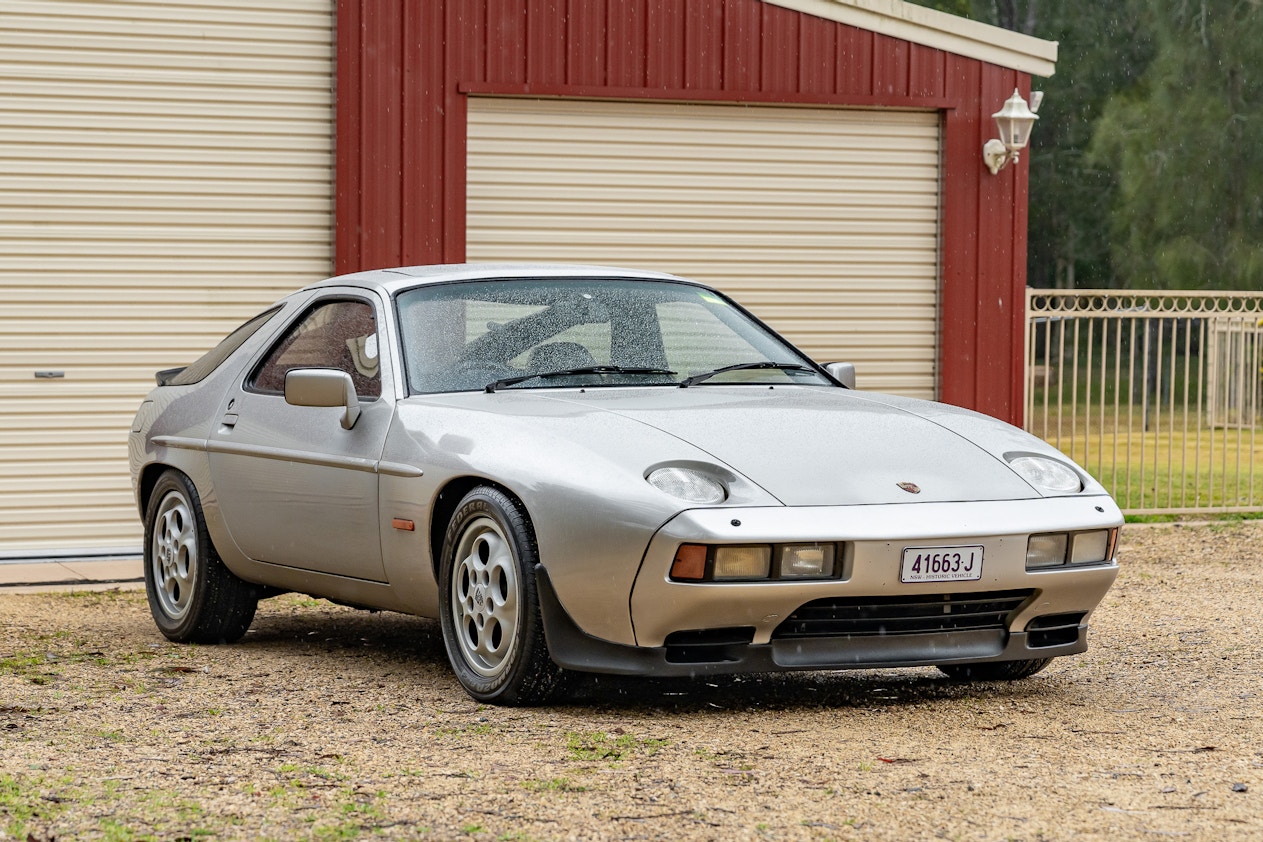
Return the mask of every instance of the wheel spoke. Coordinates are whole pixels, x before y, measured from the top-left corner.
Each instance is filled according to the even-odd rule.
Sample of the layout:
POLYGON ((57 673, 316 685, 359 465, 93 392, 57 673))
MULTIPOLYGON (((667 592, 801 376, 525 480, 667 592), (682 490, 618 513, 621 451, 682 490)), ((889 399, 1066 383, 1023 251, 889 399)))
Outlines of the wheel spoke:
POLYGON ((188 502, 179 492, 172 492, 162 499, 153 532, 151 546, 151 563, 156 595, 164 613, 173 619, 178 619, 186 613, 193 593, 199 555, 196 522, 188 502))
POLYGON ((462 654, 472 669, 487 677, 493 677, 506 668, 516 641, 518 618, 519 587, 516 561, 511 546, 495 523, 489 519, 479 518, 467 527, 459 543, 450 596, 462 654))

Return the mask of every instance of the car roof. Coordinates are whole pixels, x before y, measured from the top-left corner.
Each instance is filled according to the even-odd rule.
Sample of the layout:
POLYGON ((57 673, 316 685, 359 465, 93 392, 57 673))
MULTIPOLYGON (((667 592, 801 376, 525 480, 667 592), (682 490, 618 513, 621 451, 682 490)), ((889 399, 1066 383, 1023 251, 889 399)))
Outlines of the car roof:
POLYGON ((467 263, 463 264, 443 264, 388 268, 346 274, 308 285, 304 289, 312 290, 330 286, 352 286, 378 290, 390 294, 415 286, 460 281, 559 278, 589 278, 682 281, 688 283, 697 283, 668 273, 594 265, 537 263, 467 263))

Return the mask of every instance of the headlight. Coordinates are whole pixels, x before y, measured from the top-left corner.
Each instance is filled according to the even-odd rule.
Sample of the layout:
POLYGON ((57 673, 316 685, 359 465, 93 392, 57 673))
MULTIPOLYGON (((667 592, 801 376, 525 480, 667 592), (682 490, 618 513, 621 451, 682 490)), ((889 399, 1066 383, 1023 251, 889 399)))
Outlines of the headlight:
POLYGON ((713 577, 715 581, 730 580, 757 580, 766 579, 769 575, 772 547, 765 545, 754 546, 720 546, 715 548, 713 556, 713 577))
POLYGON ((835 546, 831 544, 791 544, 776 547, 779 577, 783 579, 818 578, 830 578, 834 575, 835 563, 835 546))
POLYGON ((1112 556, 1113 530, 1098 530, 1089 532, 1083 532, 1074 534, 1069 564, 1097 564, 1109 561, 1112 556))
POLYGON ((1027 569, 1035 569, 1065 565, 1068 540, 1068 533, 1055 533, 1029 536, 1026 565, 1027 569))
POLYGON ((1030 535, 1028 539, 1026 565, 1027 570, 1046 569, 1065 566, 1109 564, 1114 557, 1118 534, 1117 528, 1069 533, 1051 533, 1030 535))
POLYGON ((1030 455, 1022 455, 1011 459, 1009 466, 1025 480, 1041 492, 1056 495, 1076 494, 1084 488, 1079 474, 1062 462, 1046 457, 1030 455))
POLYGON ((714 504, 723 502, 727 496, 724 486, 717 480, 698 471, 680 467, 664 467, 653 471, 646 478, 651 485, 664 493, 688 502, 702 504, 714 504))
POLYGON ((831 543, 805 543, 799 544, 712 545, 682 544, 678 547, 670 571, 670 580, 683 582, 758 582, 826 580, 843 578, 843 545, 831 543))

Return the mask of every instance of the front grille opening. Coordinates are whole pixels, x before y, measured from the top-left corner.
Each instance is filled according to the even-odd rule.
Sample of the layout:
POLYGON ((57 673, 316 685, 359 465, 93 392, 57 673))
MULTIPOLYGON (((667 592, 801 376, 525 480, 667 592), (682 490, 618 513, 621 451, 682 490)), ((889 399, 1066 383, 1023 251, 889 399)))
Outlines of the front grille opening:
POLYGON ((665 659, 668 663, 707 663, 730 662, 739 660, 744 649, 752 643, 755 629, 751 627, 729 627, 713 629, 678 631, 668 635, 665 641, 666 652, 665 659))
POLYGON ((1021 590, 968 593, 913 595, 898 597, 827 598, 806 603, 780 624, 771 639, 786 639, 816 637, 884 636, 982 630, 1007 630, 1009 616, 1033 594, 1033 590, 1021 590))
POLYGON ((1032 648, 1050 647, 1071 644, 1078 640, 1080 626, 1087 613, 1084 612, 1038 616, 1027 625, 1027 645, 1032 648))

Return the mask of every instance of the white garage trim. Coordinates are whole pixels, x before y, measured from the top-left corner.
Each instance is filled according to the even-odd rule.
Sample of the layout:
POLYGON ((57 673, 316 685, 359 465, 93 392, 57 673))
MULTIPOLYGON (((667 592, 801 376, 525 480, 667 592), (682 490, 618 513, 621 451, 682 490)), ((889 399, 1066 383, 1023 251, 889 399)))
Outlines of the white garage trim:
POLYGON ((0 418, 0 558, 139 549, 140 527, 128 483, 126 442, 129 423, 156 370, 188 363, 249 315, 296 286, 329 274, 331 268, 333 3, 329 0, 134 0, 6 0, 0 7, 0 381, 5 403, 0 418), (36 372, 61 373, 61 377, 37 379, 36 372))
POLYGON ((1044 77, 1053 76, 1058 52, 1058 43, 1037 38, 901 0, 763 0, 778 6, 937 49, 1044 77))
POLYGON ((467 256, 470 261, 559 260, 653 268, 706 280, 722 287, 819 361, 855 361, 861 387, 932 399, 936 390, 940 152, 940 119, 934 112, 496 98, 471 98, 468 109, 467 196, 467 256))

